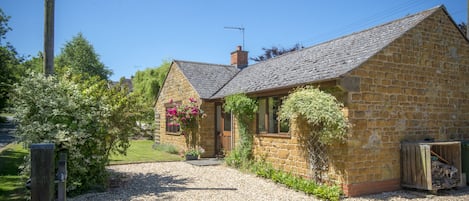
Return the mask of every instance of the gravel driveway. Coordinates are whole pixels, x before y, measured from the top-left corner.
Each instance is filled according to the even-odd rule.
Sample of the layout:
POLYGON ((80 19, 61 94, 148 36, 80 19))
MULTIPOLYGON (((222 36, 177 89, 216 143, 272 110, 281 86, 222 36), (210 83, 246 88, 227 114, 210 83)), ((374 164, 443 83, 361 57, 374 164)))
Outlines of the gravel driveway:
POLYGON ((270 181, 259 178, 254 175, 242 173, 234 169, 226 167, 222 165, 214 166, 197 166, 189 164, 185 162, 163 162, 161 163, 151 163, 128 165, 119 165, 109 167, 114 171, 126 173, 130 175, 129 181, 123 187, 103 193, 88 194, 77 197, 73 199, 68 199, 69 201, 100 200, 133 200, 137 201, 150 200, 257 200, 317 200, 301 192, 294 191, 270 181))
MULTIPOLYGON (((314 197, 292 190, 268 180, 257 177, 251 174, 242 173, 237 170, 222 165, 214 166, 197 166, 189 164, 185 162, 164 162, 160 163, 152 163, 110 166, 110 170, 127 174, 128 176, 128 182, 121 187, 102 193, 95 193, 83 195, 67 200, 71 201, 124 200, 140 201, 147 200, 258 200, 276 201, 279 200, 319 200, 314 197)), ((413 200, 411 201, 430 200, 434 201, 459 200, 469 200, 469 188, 462 188, 464 189, 443 191, 437 196, 429 194, 425 191, 412 191, 404 190, 379 194, 368 196, 343 199, 347 201, 365 201, 369 200, 390 201, 413 200)))

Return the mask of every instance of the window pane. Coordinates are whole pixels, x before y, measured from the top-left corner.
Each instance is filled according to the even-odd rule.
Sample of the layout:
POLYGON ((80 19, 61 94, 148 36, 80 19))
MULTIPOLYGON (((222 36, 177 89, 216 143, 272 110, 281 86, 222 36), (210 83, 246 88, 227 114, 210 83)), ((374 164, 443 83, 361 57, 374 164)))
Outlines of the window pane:
POLYGON ((268 117, 269 133, 278 133, 278 123, 277 118, 278 102, 278 98, 276 97, 269 97, 268 100, 268 117))
POLYGON ((289 125, 290 127, 289 122, 288 120, 282 120, 284 121, 280 121, 280 132, 284 132, 285 133, 289 132, 289 125))
POLYGON ((231 131, 231 114, 229 113, 224 113, 224 131, 231 131))
MULTIPOLYGON (((289 130, 290 124, 288 120, 281 120, 283 121, 279 121, 280 129, 279 127, 280 131, 281 132, 285 133, 289 132, 289 130)), ((280 108, 280 107, 282 103, 282 99, 278 98, 277 103, 277 108, 280 108)), ((277 110, 276 114, 277 112, 278 114, 278 109, 277 110)))
POLYGON ((170 118, 166 117, 166 130, 167 132, 171 132, 170 122, 170 118))
POLYGON ((265 123, 266 117, 266 99, 259 99, 258 102, 259 105, 258 110, 258 131, 261 132, 266 132, 266 121, 265 123))
POLYGON ((221 132, 221 124, 220 119, 221 121, 222 110, 221 112, 222 108, 221 105, 217 105, 216 108, 216 129, 217 133, 220 132, 221 132))
MULTIPOLYGON (((166 132, 169 132, 176 133, 180 131, 180 127, 178 123, 177 125, 177 122, 168 117, 166 117, 166 132)), ((172 107, 167 107, 166 110, 167 111, 172 107)))

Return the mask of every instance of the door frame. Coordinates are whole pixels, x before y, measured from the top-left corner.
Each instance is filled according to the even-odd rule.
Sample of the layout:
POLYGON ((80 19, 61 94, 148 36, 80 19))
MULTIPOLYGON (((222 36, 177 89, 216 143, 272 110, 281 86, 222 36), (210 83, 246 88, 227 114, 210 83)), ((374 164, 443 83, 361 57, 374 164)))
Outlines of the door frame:
POLYGON ((233 148, 233 124, 232 119, 233 121, 231 114, 229 114, 230 116, 230 123, 229 121, 230 127, 231 127, 229 131, 225 131, 225 117, 226 113, 223 111, 221 102, 217 102, 216 104, 215 102, 215 133, 214 131, 215 139, 215 154, 218 155, 222 152, 221 151, 222 147, 225 155, 230 152, 233 148), (228 142, 223 147, 223 143, 225 139, 226 141, 229 136, 228 142))

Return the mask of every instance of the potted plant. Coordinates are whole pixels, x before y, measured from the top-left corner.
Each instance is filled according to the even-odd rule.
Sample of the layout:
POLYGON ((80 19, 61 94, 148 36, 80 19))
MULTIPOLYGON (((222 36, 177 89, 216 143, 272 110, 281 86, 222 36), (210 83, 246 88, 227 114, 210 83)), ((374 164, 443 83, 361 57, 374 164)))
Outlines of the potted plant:
POLYGON ((184 155, 186 160, 196 160, 200 158, 198 157, 206 151, 201 147, 196 148, 198 149, 190 149, 186 151, 184 155))

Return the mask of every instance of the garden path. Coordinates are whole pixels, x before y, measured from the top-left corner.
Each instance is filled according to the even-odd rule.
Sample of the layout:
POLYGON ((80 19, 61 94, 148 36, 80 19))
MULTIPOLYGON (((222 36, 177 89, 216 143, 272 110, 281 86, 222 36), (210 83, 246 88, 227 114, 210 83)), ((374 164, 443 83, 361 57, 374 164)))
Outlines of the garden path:
POLYGON ((15 128, 14 122, 12 117, 7 116, 7 122, 3 123, 0 123, 0 150, 7 145, 15 140, 14 134, 15 128))

